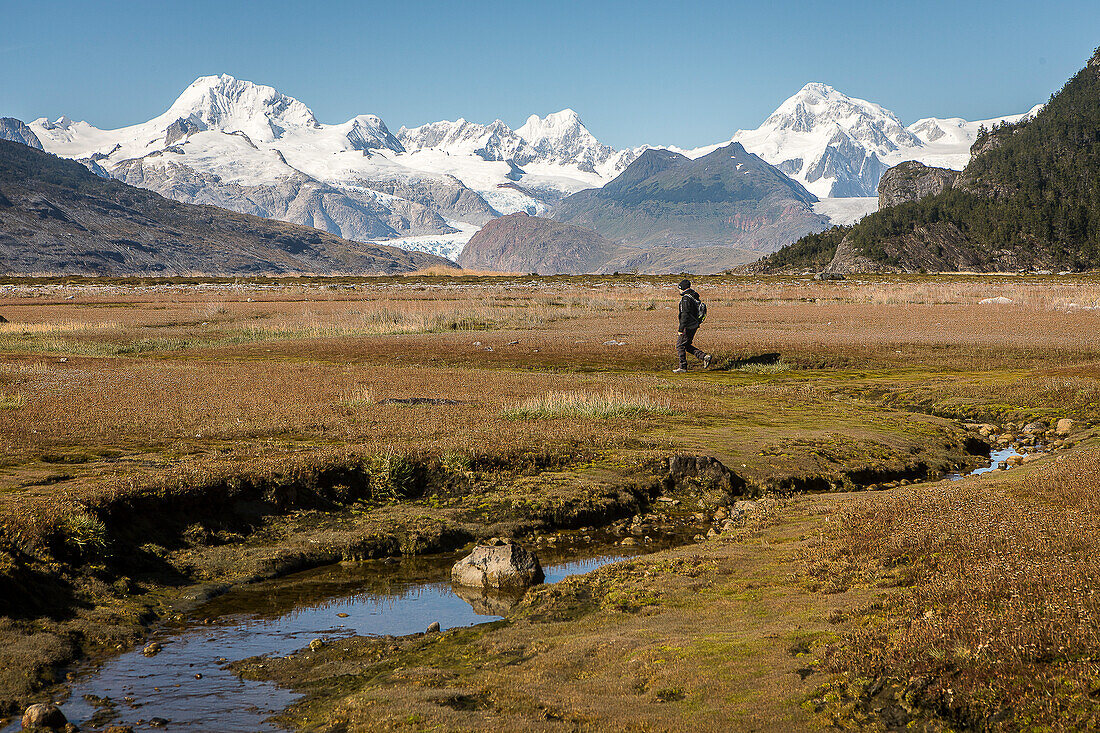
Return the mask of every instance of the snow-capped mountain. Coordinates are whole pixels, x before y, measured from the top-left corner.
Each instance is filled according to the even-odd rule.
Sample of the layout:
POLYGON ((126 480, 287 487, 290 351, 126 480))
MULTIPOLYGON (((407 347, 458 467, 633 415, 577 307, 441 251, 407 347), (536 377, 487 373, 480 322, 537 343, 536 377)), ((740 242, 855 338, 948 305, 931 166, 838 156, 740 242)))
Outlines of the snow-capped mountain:
MULTIPOLYGON (((208 203, 247 213, 314 226, 354 240, 384 241, 455 257, 475 230, 494 216, 520 211, 543 215, 569 194, 608 184, 649 146, 619 151, 598 142, 572 109, 530 118, 515 130, 499 119, 486 125, 461 119, 401 128, 395 136, 379 116, 364 114, 338 124, 321 123, 306 104, 266 86, 223 75, 197 78, 164 113, 145 123, 108 131, 68 118, 34 120, 27 128, 48 152, 80 160, 92 170, 188 203, 208 203)), ((784 103, 755 130, 738 130, 729 141, 693 150, 667 147, 695 159, 736 141, 823 199, 814 208, 836 222, 849 222, 876 208, 877 183, 886 168, 906 160, 960 169, 966 165, 979 126, 1020 119, 1024 115, 980 121, 927 118, 905 127, 893 113, 876 104, 847 96, 826 84, 810 83, 784 103)))
MULTIPOLYGON (((906 127, 894 113, 877 104, 848 96, 826 84, 812 82, 785 101, 755 130, 738 130, 731 139, 779 168, 820 198, 875 197, 882 172, 904 160, 918 160, 926 164, 961 169, 969 160, 969 151, 980 125, 990 126, 1001 121, 1018 121, 1024 114, 971 123, 958 118, 946 119, 926 118, 906 127)), ((717 146, 707 146, 688 153, 692 155, 707 154, 717 146)))
POLYGON ((503 122, 498 119, 488 125, 469 122, 462 118, 452 122, 447 120, 427 124, 411 129, 402 127, 397 134, 406 151, 415 152, 425 148, 439 149, 453 155, 471 155, 479 157, 486 161, 503 161, 512 160, 521 165, 529 161, 531 154, 525 141, 503 122))
MULTIPOLYGON (((573 168, 588 175, 585 180, 599 185, 597 181, 590 181, 592 174, 605 182, 616 176, 637 156, 637 151, 628 150, 618 151, 599 142, 584 125, 575 111, 567 109, 541 117, 532 114, 522 126, 515 130, 499 119, 487 125, 473 123, 461 118, 453 122, 445 120, 412 128, 400 128, 397 137, 409 153, 429 148, 444 151, 451 155, 473 155, 487 161, 511 162, 519 169, 530 165, 573 168)), ((513 178, 522 175, 524 171, 513 172, 513 178)))
POLYGON ((67 118, 34 120, 29 126, 48 152, 80 160, 92 169, 189 203, 208 203, 239 211, 313 226, 360 241, 393 240, 404 246, 455 256, 477 227, 501 213, 519 211, 542 212, 564 196, 585 188, 598 187, 617 174, 614 150, 599 144, 571 110, 528 121, 538 137, 530 142, 498 120, 490 125, 445 121, 393 134, 376 115, 360 115, 340 124, 322 124, 305 104, 266 86, 222 75, 202 77, 193 82, 164 113, 147 122, 110 131, 67 118))
POLYGON ((600 143, 584 126, 578 114, 569 108, 542 118, 532 114, 516 132, 526 141, 533 152, 532 161, 547 164, 574 164, 584 172, 595 173, 608 180, 613 178, 635 159, 640 151, 617 151, 600 143))
POLYGON ((41 143, 31 130, 19 119, 8 117, 0 117, 0 139, 7 140, 20 143, 39 150, 43 149, 41 143))
POLYGON ((961 118, 924 118, 908 126, 908 130, 921 140, 922 145, 913 160, 918 160, 927 165, 962 170, 970 160, 970 149, 977 138, 978 130, 983 127, 989 128, 1002 123, 1015 123, 1038 113, 1044 105, 1038 104, 1026 113, 976 121, 967 121, 961 118))

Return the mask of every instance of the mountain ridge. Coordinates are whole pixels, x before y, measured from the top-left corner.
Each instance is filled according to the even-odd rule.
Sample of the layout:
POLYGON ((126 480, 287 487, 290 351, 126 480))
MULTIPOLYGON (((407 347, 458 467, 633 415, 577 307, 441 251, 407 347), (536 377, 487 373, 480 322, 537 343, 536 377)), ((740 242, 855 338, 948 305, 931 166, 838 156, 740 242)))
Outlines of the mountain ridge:
POLYGON ((323 231, 211 207, 179 203, 144 189, 96 176, 82 165, 12 141, 0 140, 0 270, 9 274, 171 275, 346 274, 391 274, 450 264, 446 260, 430 255, 341 239, 323 231))
MULTIPOLYGON (((554 219, 588 228, 611 240, 641 250, 660 249, 666 256, 664 267, 673 268, 691 260, 695 272, 713 271, 751 260, 809 232, 824 230, 827 220, 811 208, 817 200, 811 193, 736 142, 694 160, 674 151, 646 150, 610 184, 569 196, 551 212, 554 219), (709 254, 700 256, 704 247, 709 254)), ((662 263, 650 261, 647 271, 662 269, 662 263)))
MULTIPOLYGON (((191 203, 209 203, 237 211, 319 227, 343 237, 370 242, 394 241, 402 246, 430 248, 454 256, 466 243, 472 230, 494 216, 521 211, 545 216, 567 196, 607 185, 647 150, 664 149, 698 159, 729 143, 685 150, 671 146, 643 146, 619 151, 598 141, 572 109, 530 117, 514 130, 499 119, 487 124, 445 120, 392 132, 378 115, 363 114, 335 124, 321 123, 307 105, 270 87, 221 74, 196 78, 165 111, 148 122, 108 131, 63 116, 52 122, 41 117, 28 126, 47 151, 82 161, 90 170, 191 203)), ((823 213, 842 212, 846 223, 873 206, 874 189, 885 168, 909 157, 933 165, 961 168, 969 156, 969 142, 978 125, 954 118, 924 118, 908 128, 882 106, 850 97, 823 83, 812 81, 783 103, 754 131, 739 130, 731 138, 822 198, 864 196, 865 205, 822 206, 823 213)))

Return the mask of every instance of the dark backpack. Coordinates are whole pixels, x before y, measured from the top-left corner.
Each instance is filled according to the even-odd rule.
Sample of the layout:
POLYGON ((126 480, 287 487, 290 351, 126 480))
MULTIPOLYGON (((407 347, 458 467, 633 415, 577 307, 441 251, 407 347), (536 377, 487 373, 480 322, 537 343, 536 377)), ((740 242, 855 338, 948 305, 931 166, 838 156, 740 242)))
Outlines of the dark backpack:
POLYGON ((699 298, 695 298, 697 314, 697 320, 701 325, 707 317, 707 305, 699 298))

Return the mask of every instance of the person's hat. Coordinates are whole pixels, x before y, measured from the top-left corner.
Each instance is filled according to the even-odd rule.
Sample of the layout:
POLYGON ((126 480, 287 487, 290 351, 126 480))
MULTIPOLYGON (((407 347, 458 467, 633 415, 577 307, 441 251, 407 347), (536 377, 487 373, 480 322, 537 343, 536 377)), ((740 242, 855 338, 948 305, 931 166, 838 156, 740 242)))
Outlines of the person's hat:
POLYGON ((692 284, 690 280, 684 279, 677 285, 681 291, 685 290, 690 289, 692 284))

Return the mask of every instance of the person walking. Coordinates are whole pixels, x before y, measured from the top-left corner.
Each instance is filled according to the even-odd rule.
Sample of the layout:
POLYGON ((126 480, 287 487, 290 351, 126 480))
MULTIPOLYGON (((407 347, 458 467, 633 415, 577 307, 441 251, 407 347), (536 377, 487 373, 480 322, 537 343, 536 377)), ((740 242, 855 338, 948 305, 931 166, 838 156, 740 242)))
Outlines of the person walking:
POLYGON ((681 296, 679 307, 679 327, 676 348, 679 359, 679 366, 672 372, 682 373, 687 371, 687 353, 691 353, 703 362, 704 369, 709 368, 712 357, 693 345, 693 339, 696 332, 706 315, 706 309, 697 292, 692 289, 692 283, 685 278, 678 285, 681 296))

